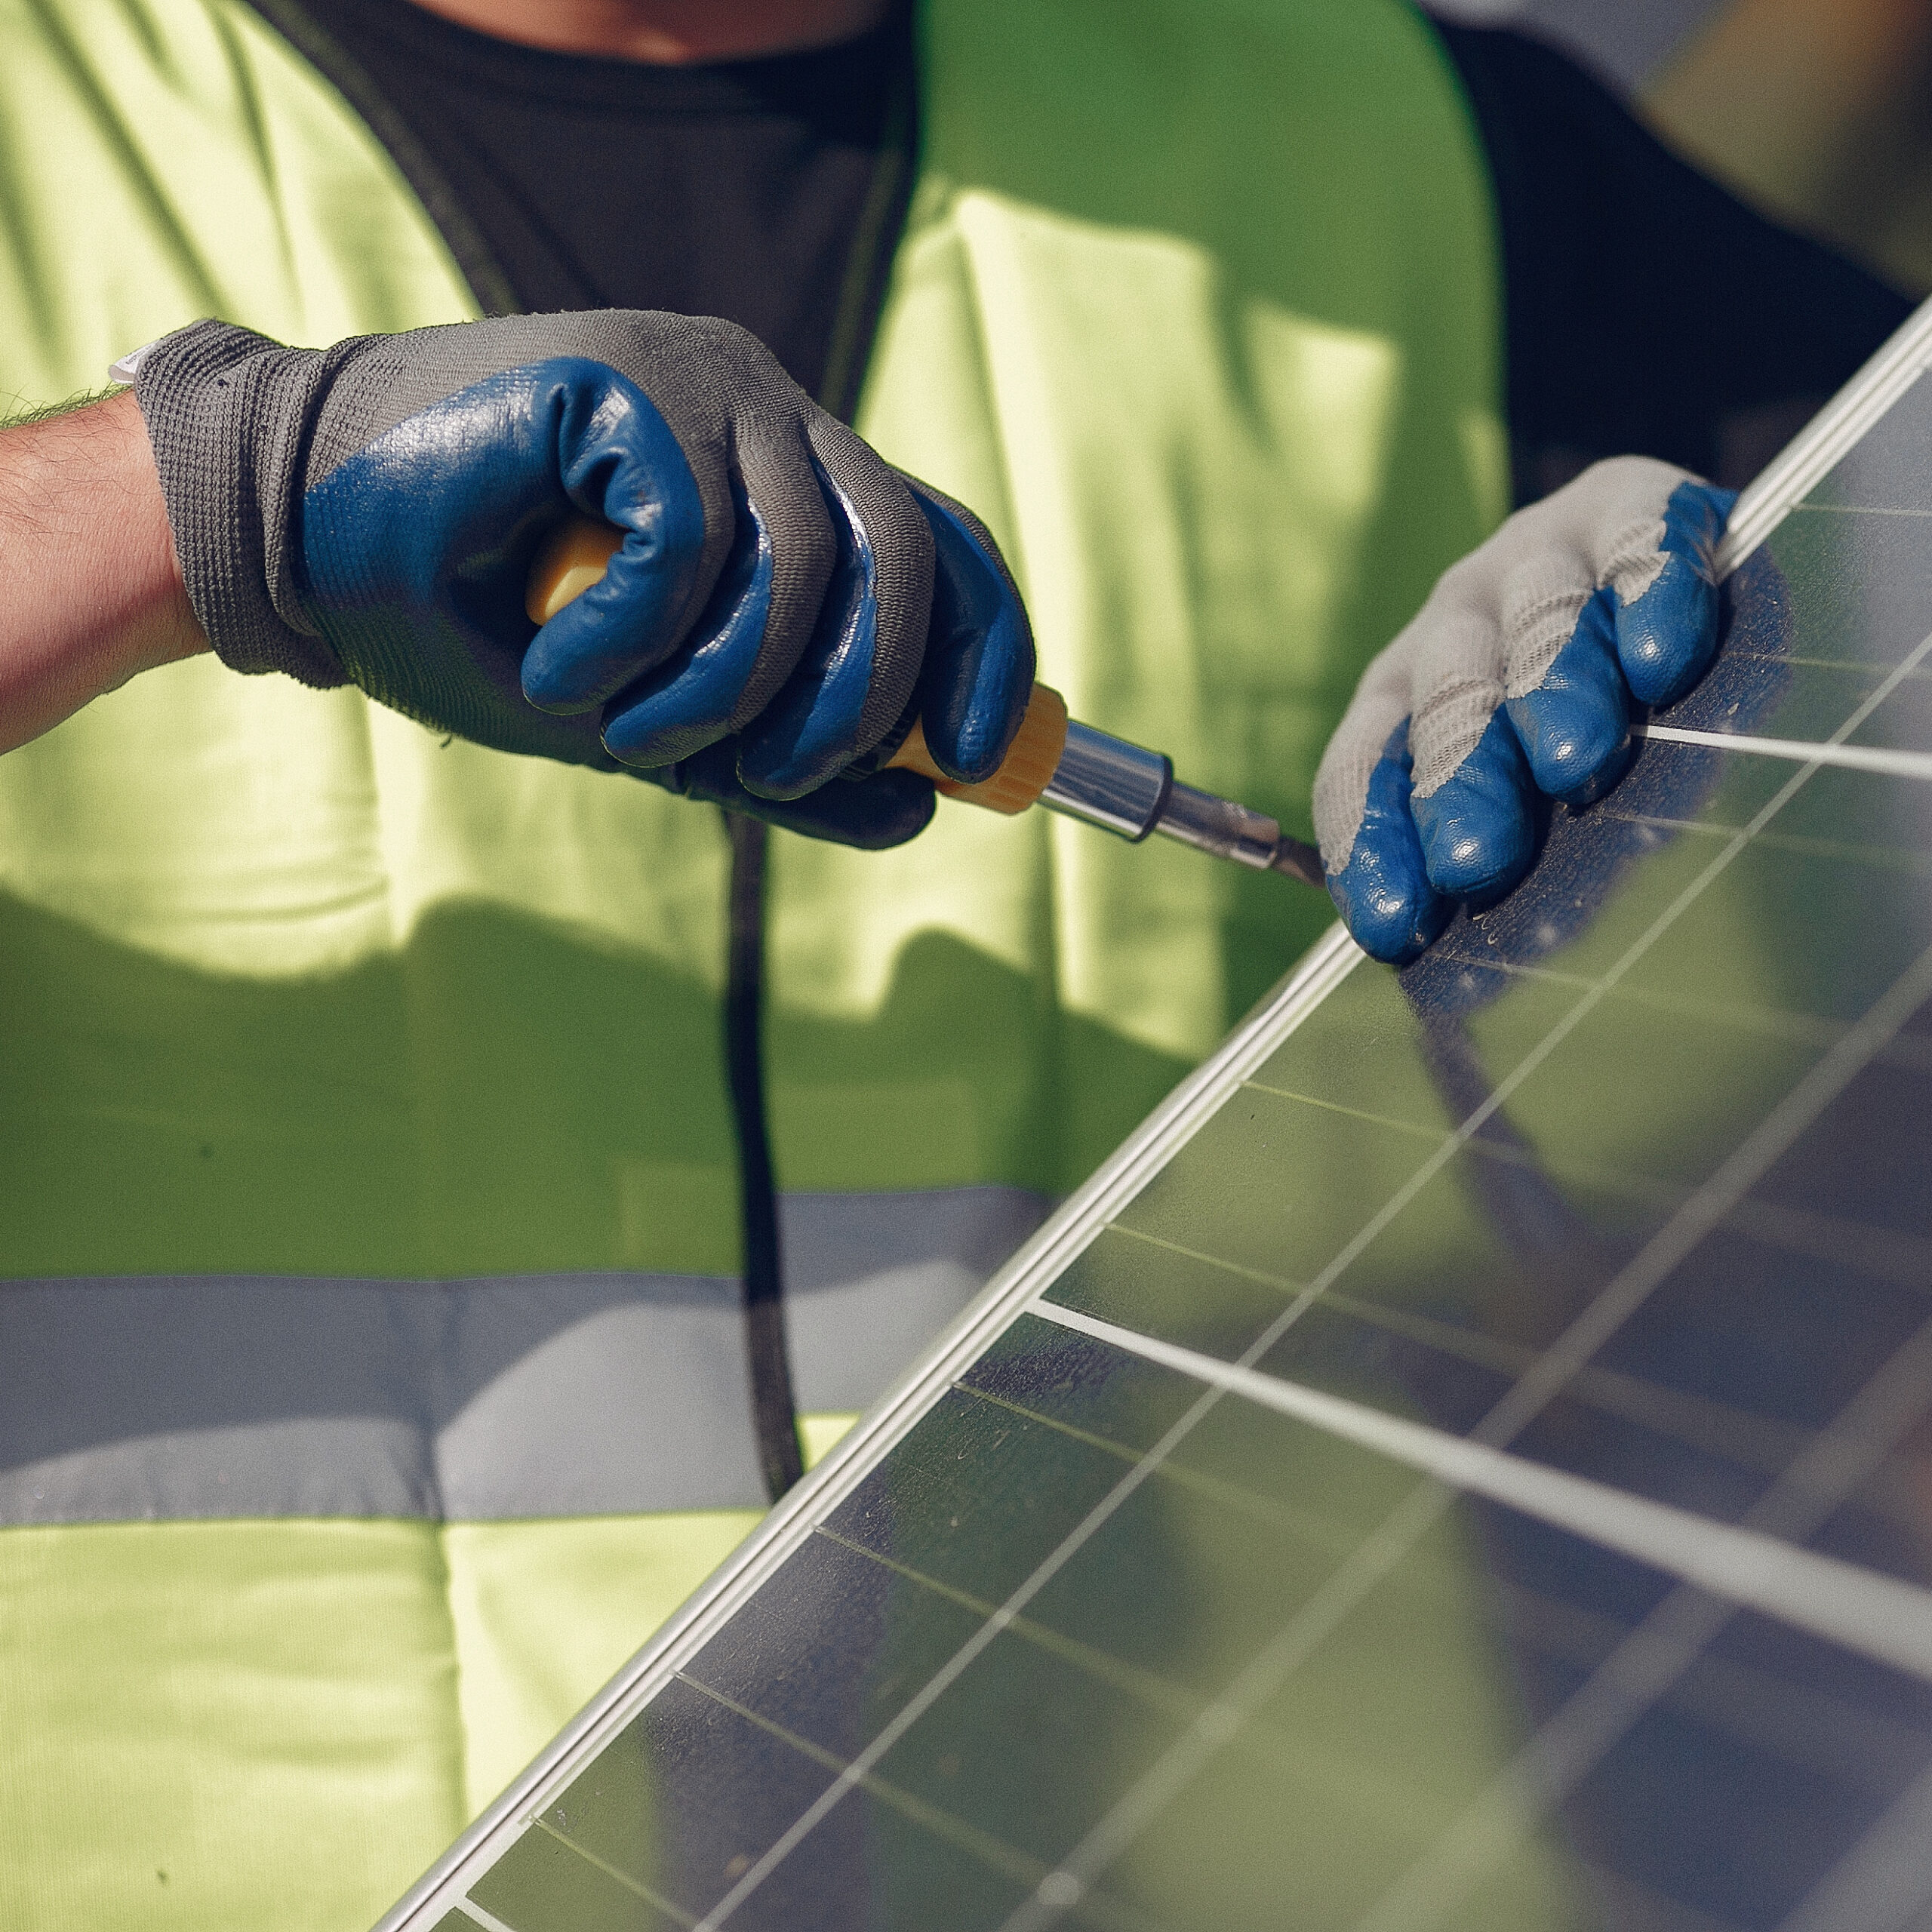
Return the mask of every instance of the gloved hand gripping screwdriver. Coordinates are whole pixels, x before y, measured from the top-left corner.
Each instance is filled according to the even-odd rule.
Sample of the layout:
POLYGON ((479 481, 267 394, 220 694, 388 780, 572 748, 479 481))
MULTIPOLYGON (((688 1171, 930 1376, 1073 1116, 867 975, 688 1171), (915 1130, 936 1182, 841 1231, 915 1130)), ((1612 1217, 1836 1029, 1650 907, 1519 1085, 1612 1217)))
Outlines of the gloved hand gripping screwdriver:
MULTIPOLYGON (((1315 848, 1283 834, 1275 819, 1176 780, 1170 758, 1069 718, 1064 700, 1049 686, 1035 683, 1020 726, 998 772, 978 784, 963 784, 947 777, 932 761, 917 720, 888 767, 912 770, 931 779, 942 794, 1009 816, 1035 804, 1137 843, 1155 832, 1256 869, 1276 871, 1321 888, 1325 884, 1320 855, 1315 848)), ((525 608, 533 621, 542 624, 601 578, 623 535, 614 525, 580 517, 562 525, 539 552, 528 579, 525 608)))

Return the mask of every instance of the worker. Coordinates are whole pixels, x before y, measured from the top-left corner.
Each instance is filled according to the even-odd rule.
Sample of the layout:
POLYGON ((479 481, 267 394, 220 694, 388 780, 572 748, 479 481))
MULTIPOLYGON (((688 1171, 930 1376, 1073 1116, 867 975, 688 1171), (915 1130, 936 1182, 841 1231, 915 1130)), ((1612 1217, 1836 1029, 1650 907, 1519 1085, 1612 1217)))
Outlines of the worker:
POLYGON ((746 1531, 800 1459, 867 1403, 1322 928, 1319 894, 1063 823, 974 813, 886 762, 916 718, 942 769, 970 778, 998 763, 1036 670, 1089 722, 1171 753, 1183 776, 1319 835, 1338 903, 1372 950, 1407 957, 1461 898, 1503 891, 1524 866, 1538 794, 1586 799, 1616 776, 1623 713, 1694 679, 1712 648, 1710 558, 1735 482, 1897 325, 1904 300, 1677 165, 1575 69, 1522 40, 1432 26, 1400 4, 859 0, 38 0, 0 12, 0 389, 40 410, 0 438, 0 1138, 4 1146, 0 1914, 9 1924, 355 1927, 370 1921, 746 1531), (538 546, 579 512, 623 530, 605 582, 539 629, 521 599, 538 546))

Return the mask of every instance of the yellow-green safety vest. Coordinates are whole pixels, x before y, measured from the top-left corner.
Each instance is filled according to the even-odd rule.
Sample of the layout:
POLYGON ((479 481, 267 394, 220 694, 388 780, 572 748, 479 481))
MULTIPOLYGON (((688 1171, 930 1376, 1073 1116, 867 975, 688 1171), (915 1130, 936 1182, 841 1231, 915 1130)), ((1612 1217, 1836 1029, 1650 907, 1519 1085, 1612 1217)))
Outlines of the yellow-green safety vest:
MULTIPOLYGON (((737 1330, 736 1176, 719 1050, 726 848, 717 815, 645 785, 445 741, 360 696, 234 675, 206 657, 140 678, 0 762, 0 1893, 8 1927, 353 1927, 368 1923, 754 1522, 761 1503, 737 1330)), ((1029 602, 1044 676, 1093 724, 1170 752, 1180 774, 1308 829, 1313 766, 1362 665, 1504 507, 1495 254, 1487 179, 1464 105, 1426 24, 1397 0, 928 0, 919 19, 921 154, 857 421, 888 459, 971 503, 995 531, 1029 602)), ((1320 896, 1155 842, 1138 848, 1037 813, 1012 821, 946 804, 925 835, 885 855, 774 838, 767 1052, 798 1383, 818 1440, 866 1403, 1328 921, 1320 896)), ((97 387, 116 355, 205 314, 305 344, 473 316, 478 303, 417 195, 337 91, 241 0, 0 0, 0 410, 97 387)))

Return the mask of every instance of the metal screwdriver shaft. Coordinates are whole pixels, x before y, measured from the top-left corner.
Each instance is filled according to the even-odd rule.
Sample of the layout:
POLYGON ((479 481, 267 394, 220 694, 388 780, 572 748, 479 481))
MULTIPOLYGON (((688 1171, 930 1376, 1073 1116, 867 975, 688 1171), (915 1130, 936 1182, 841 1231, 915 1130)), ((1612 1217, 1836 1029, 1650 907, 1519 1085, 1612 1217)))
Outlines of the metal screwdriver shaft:
POLYGON ((1239 804, 1177 781, 1170 758, 1076 721, 1069 722, 1063 752, 1038 801, 1046 808, 1137 842, 1155 832, 1254 869, 1277 871, 1315 886, 1324 883, 1320 857, 1314 848, 1283 834, 1276 820, 1239 804))
MULTIPOLYGON (((1283 834, 1275 819, 1177 781, 1169 758, 1069 718, 1064 701, 1049 686, 1035 685, 1021 725, 998 773, 980 783, 967 785, 949 778, 932 759, 917 721, 888 764, 924 774, 946 795, 1006 815, 1016 814, 1036 804, 1137 843, 1155 833, 1254 869, 1275 871, 1320 889, 1325 884, 1319 853, 1312 846, 1283 834)), ((540 552, 531 570, 525 598, 529 616, 541 624, 600 579, 623 534, 608 524, 577 518, 563 526, 540 552)))

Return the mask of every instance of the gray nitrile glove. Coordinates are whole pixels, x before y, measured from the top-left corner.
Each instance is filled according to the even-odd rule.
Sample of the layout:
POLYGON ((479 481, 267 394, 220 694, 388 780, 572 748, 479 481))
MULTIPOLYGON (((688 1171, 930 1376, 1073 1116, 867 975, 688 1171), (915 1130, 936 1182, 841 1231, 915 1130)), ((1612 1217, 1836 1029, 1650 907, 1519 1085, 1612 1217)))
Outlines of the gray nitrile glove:
POLYGON ((485 745, 637 774, 815 835, 867 846, 897 844, 921 829, 934 808, 930 783, 899 770, 859 778, 918 716, 935 761, 966 783, 991 775, 1023 712, 1034 668, 1026 619, 990 537, 961 507, 897 472, 798 389, 755 338, 734 325, 648 311, 502 318, 297 350, 217 321, 193 325, 149 347, 135 377, 191 601, 217 654, 237 670, 281 670, 318 687, 352 681, 385 705, 485 745), (605 578, 539 628, 523 608, 531 560, 561 522, 588 514, 624 531, 605 578))

